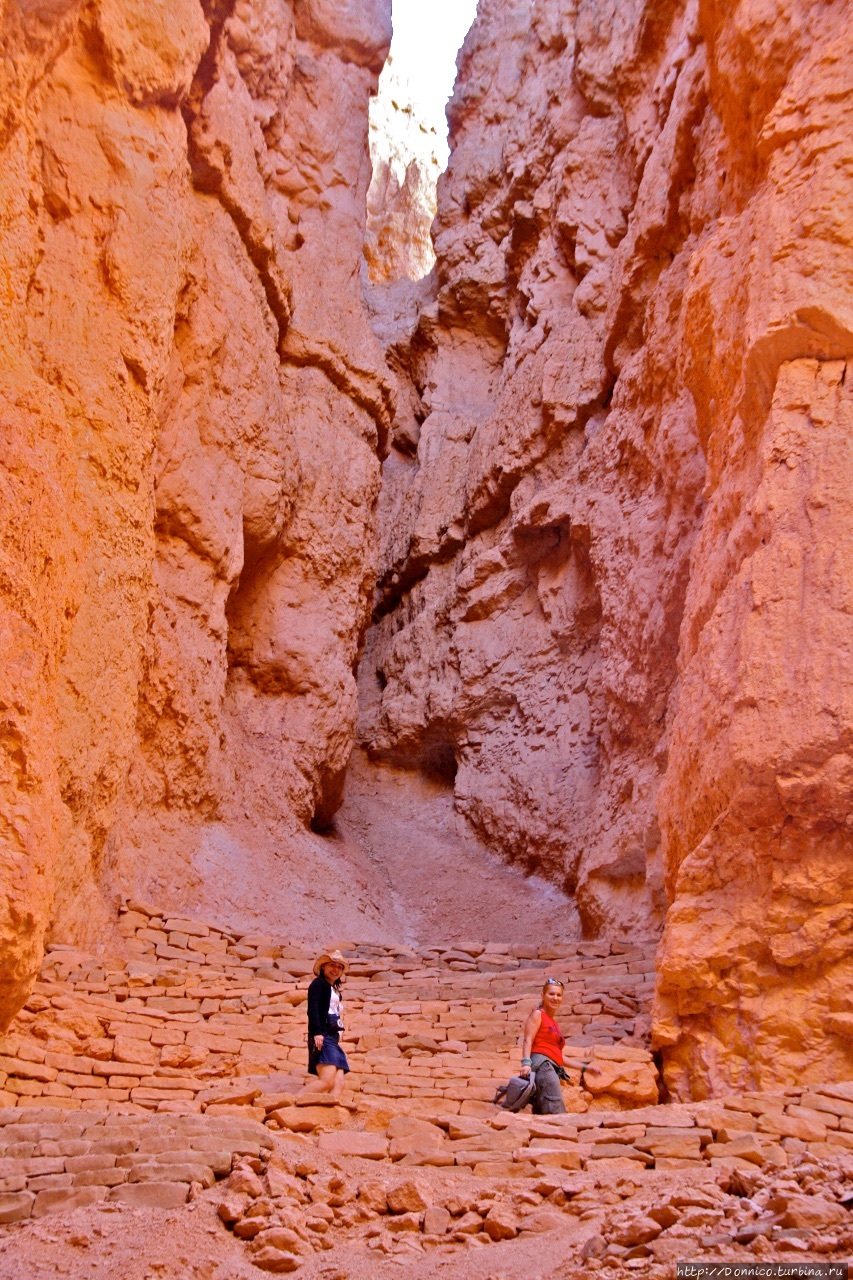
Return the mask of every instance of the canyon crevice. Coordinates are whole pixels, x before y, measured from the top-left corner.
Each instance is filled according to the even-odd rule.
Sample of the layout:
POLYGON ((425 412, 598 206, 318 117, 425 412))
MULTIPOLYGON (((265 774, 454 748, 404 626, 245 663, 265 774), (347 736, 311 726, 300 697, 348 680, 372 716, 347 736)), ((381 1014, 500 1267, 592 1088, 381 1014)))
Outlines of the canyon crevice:
POLYGON ((851 355, 849 169, 840 104, 849 93, 849 40, 837 35, 840 10, 790 2, 766 11, 755 4, 511 5, 481 1, 450 108, 454 153, 439 186, 435 272, 415 303, 405 285, 373 302, 414 417, 398 424, 382 482, 379 598, 362 668, 361 741, 378 758, 443 770, 474 830, 518 864, 544 871, 574 895, 587 935, 643 937, 666 922, 659 954, 654 1039, 675 1097, 844 1073, 850 1067, 850 724, 850 442, 846 362, 851 355))
MULTIPOLYGON (((2 506, 0 720, 0 1016, 6 1023, 24 1003, 51 939, 90 945, 112 931, 122 893, 195 907, 267 905, 289 938, 329 929, 378 938, 389 907, 383 859, 368 853, 372 821, 400 845, 409 805, 416 866, 418 817, 429 814, 427 866, 509 863, 492 897, 548 880, 547 927, 646 945, 659 939, 652 1038, 672 1098, 847 1078, 853 1066, 853 693, 851 629, 853 238, 850 149, 851 51, 842 1, 481 0, 449 109, 452 159, 438 186, 434 270, 419 282, 394 278, 423 261, 426 194, 387 181, 369 209, 368 107, 391 40, 389 0, 6 0, 0 6, 0 262, 0 405, 2 506)), ((447 883, 456 910, 477 900, 475 874, 447 883)))

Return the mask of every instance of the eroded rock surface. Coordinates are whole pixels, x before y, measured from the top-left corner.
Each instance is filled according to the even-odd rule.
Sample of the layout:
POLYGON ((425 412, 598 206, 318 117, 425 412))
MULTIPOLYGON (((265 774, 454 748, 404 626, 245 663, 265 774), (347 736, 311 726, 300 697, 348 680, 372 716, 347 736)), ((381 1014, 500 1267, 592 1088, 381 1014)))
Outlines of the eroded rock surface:
POLYGON ((371 307, 402 387, 380 505, 380 595, 362 669, 361 738, 372 756, 438 773, 454 785, 456 807, 496 850, 574 890, 585 929, 641 935, 666 923, 659 959, 656 1035, 674 1096, 847 1075, 851 1069, 850 690, 850 397, 846 365, 852 352, 849 112, 851 52, 841 6, 786 1, 771 12, 751 3, 480 3, 451 107, 453 157, 439 188, 435 283, 375 294, 371 307))
POLYGON ((243 822, 246 848, 327 819, 338 801, 356 717, 355 662, 374 580, 374 511, 393 393, 362 302, 359 278, 368 180, 367 106, 390 41, 390 4, 385 0, 340 9, 321 0, 147 3, 125 0, 21 4, 14 0, 2 8, 2 295, 0 299, 3 551, 0 579, 3 894, 0 918, 0 1020, 18 1008, 38 968, 46 928, 83 940, 105 926, 108 885, 187 884, 199 830, 243 822))

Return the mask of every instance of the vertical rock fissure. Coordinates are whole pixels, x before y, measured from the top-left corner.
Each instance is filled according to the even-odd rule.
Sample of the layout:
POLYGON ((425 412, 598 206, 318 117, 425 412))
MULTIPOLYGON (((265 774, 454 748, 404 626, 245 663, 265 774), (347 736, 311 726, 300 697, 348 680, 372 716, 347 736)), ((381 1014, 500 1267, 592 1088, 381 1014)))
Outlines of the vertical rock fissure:
POLYGON ((850 357, 849 295, 830 244, 848 261, 849 236, 835 234, 831 210, 850 179, 832 109, 842 85, 831 48, 832 17, 793 0, 775 25, 731 6, 499 5, 485 1, 463 55, 451 115, 453 148, 434 226, 437 266, 428 281, 373 288, 369 304, 402 388, 380 503, 381 558, 374 618, 363 665, 360 742, 373 758, 424 767, 434 737, 455 743, 455 806, 497 852, 573 888, 585 929, 658 934, 665 920, 655 1031, 672 1093, 797 1079, 801 1039, 820 1074, 851 1070, 846 996, 851 961, 844 925, 850 897, 840 816, 849 795, 847 737, 829 726, 850 721, 847 683, 824 700, 819 675, 850 642, 838 609, 839 568, 815 553, 815 511, 847 508, 827 469, 846 475, 844 362, 850 357), (827 886, 812 907, 829 932, 819 943, 804 900, 812 875, 827 886), (786 733, 784 706, 794 698, 804 718, 786 733), (801 637, 804 609, 828 639, 801 637), (796 1030, 784 1002, 803 1002, 803 1022, 796 1030), (819 196, 810 175, 819 153, 819 196), (556 547, 536 540, 557 529, 556 547))

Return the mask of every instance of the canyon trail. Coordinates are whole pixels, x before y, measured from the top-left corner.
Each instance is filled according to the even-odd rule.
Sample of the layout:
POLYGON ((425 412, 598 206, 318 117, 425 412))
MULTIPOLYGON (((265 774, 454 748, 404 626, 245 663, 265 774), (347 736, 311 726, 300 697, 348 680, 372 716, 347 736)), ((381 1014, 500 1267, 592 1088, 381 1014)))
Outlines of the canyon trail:
POLYGON ((389 0, 0 0, 0 1103, 0 1276, 116 1269, 147 1277, 146 1245, 163 1230, 175 1280, 253 1273, 262 1247, 272 1270, 342 1277, 398 1264, 484 1280, 500 1265, 531 1280, 604 1267, 664 1274, 682 1245, 709 1255, 842 1257, 847 1249, 853 1064, 853 402, 848 367, 853 351, 853 52, 846 0, 480 0, 448 109, 452 158, 435 192, 434 268, 425 276, 433 192, 417 165, 401 187, 381 166, 396 144, 375 128, 372 189, 368 111, 392 38, 389 0), (421 985, 407 1015, 360 989, 364 1062, 351 1109, 298 1131, 256 1100, 291 1094, 299 1003, 306 949, 335 940, 421 985), (630 1077, 619 1102, 576 1081, 565 1134, 522 1132, 513 1150, 483 1091, 514 1053, 510 1022, 534 993, 524 973, 608 960, 595 990, 578 987, 576 1048, 630 1077), (492 1003, 494 1054, 384 1042, 372 1019, 402 1018, 435 1044, 492 1003), (406 1192, 393 1143, 427 1134, 406 1192), (596 1128, 624 1130, 617 1155, 590 1154, 596 1128), (419 1087, 435 1094, 422 1128, 404 1132, 419 1087), (200 1095, 263 1078, 252 1097, 200 1095), (622 981, 632 963, 642 968, 641 994, 622 981), (168 1152, 193 1175, 165 1178, 168 1152), (554 1145, 543 1176, 534 1144, 554 1145))

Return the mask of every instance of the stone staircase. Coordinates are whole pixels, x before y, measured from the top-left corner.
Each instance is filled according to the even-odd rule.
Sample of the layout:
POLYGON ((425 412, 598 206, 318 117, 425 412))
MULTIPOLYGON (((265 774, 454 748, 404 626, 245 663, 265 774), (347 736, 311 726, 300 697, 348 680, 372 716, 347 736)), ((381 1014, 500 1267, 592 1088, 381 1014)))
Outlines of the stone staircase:
MULTIPOLYGON (((129 956, 106 963, 67 946, 52 944, 32 996, 0 1044, 0 1105, 210 1114, 238 1105, 247 1117, 264 1120, 263 1106, 249 1102, 247 1077, 260 1077, 267 1085, 254 1094, 283 1094, 302 1086, 306 1060, 306 995, 314 954, 266 936, 236 933, 202 922, 172 917, 149 904, 130 902, 119 920, 129 956)), ((409 1112, 441 1106, 450 1113, 468 1102, 487 1102, 517 1064, 521 1027, 547 976, 558 976, 566 983, 562 1019, 579 1107, 588 1092, 613 1105, 652 1101, 657 1094, 647 1041, 653 974, 653 948, 591 942, 565 948, 464 943, 449 949, 342 945, 352 961, 345 988, 346 1048, 352 1070, 347 1081, 347 1097, 361 1107, 405 1099, 409 1112), (593 1060, 611 1062, 636 1061, 634 1085, 610 1068, 587 1069, 580 1090, 581 1069, 593 1060)))
POLYGON ((0 1045, 0 1238, 64 1211, 178 1210, 190 1200, 218 1215, 218 1227, 255 1268, 285 1274, 330 1247, 385 1257, 518 1243, 562 1228, 578 1241, 578 1276, 601 1265, 654 1266, 687 1256, 760 1258, 769 1249, 830 1257, 853 1244, 853 1083, 828 1083, 680 1105, 661 1105, 648 1037, 654 947, 598 942, 563 948, 471 944, 418 948, 338 943, 352 958, 345 989, 346 1051, 352 1067, 341 1106, 300 1092, 305 1082, 306 995, 314 954, 281 941, 169 915, 150 904, 129 901, 120 915, 125 954, 106 960, 57 943, 51 947, 35 990, 0 1045), (521 1026, 549 975, 566 982, 560 1022, 568 1037, 567 1115, 504 1114, 491 1103, 495 1086, 515 1069, 521 1026))
POLYGON ((0 1225, 101 1204, 127 1208, 175 1209, 186 1202, 192 1188, 211 1188, 217 1179, 228 1176, 243 1157, 261 1161, 273 1146, 269 1131, 256 1122, 233 1117, 149 1115, 114 1115, 81 1110, 73 1116, 54 1108, 17 1109, 0 1111, 0 1225))

